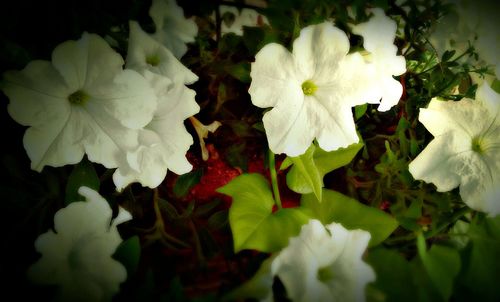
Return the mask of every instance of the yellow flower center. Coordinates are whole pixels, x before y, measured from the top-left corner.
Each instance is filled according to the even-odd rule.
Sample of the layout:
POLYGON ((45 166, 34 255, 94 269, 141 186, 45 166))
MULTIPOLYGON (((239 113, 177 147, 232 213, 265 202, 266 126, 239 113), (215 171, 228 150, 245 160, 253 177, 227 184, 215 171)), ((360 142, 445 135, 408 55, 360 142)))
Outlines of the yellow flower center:
POLYGON ((474 137, 472 140, 471 147, 473 151, 480 154, 484 153, 485 149, 486 149, 484 145, 484 140, 480 137, 474 137))
POLYGON ((335 277, 330 266, 326 266, 326 267, 321 268, 318 270, 317 277, 319 281, 323 282, 327 282, 335 277))
POLYGON ((84 92, 80 90, 77 91, 68 96, 68 100, 71 104, 78 105, 82 105, 91 97, 84 92))
POLYGON ((160 59, 158 55, 151 55, 146 57, 146 63, 152 66, 158 66, 160 62, 160 59))
POLYGON ((302 86, 301 85, 304 94, 309 96, 314 94, 317 89, 317 87, 312 81, 308 80, 304 82, 303 81, 302 86))

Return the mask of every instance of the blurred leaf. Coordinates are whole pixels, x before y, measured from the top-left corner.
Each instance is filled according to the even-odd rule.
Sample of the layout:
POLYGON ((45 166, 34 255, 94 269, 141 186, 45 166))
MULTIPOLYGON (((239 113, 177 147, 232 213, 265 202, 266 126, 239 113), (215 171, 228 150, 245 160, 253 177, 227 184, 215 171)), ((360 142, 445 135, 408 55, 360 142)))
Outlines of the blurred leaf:
POLYGON ((238 287, 222 297, 222 301, 238 301, 243 299, 252 298, 260 300, 258 301, 263 301, 272 293, 273 277, 271 273, 271 264, 275 257, 270 257, 263 262, 258 270, 253 277, 238 287))
POLYGON ((216 212, 212 215, 209 218, 207 222, 208 226, 213 230, 223 229, 222 228, 227 225, 228 221, 228 211, 226 210, 222 210, 217 212, 216 212))
POLYGON ((309 217, 301 211, 297 209, 283 209, 272 212, 275 204, 271 190, 267 181, 261 174, 242 174, 223 187, 216 191, 233 197, 233 201, 229 213, 229 220, 233 236, 235 252, 245 249, 253 249, 264 252, 274 252, 279 250, 287 245, 289 237, 297 235, 300 231, 301 226, 308 221, 309 217))
POLYGON ((355 107, 355 120, 358 120, 366 113, 368 106, 367 104, 363 104, 355 107))
POLYGON ((244 83, 249 83, 251 82, 250 73, 250 63, 246 62, 242 62, 240 63, 231 65, 227 65, 225 68, 226 72, 232 76, 233 77, 244 83))
POLYGON ((181 197, 185 197, 194 186, 199 183, 203 174, 203 170, 201 169, 197 169, 182 175, 178 177, 173 188, 173 192, 175 196, 179 198, 181 197))
POLYGON ((382 291, 384 295, 383 301, 390 302, 409 301, 407 302, 416 301, 416 297, 414 294, 416 290, 413 280, 412 271, 410 264, 402 255, 395 251, 382 248, 376 248, 368 253, 366 261, 374 268, 377 277, 373 285, 382 291))
POLYGON ((78 193, 78 189, 82 186, 88 187, 96 191, 99 191, 100 181, 92 163, 88 159, 84 158, 83 160, 74 167, 70 175, 69 175, 66 187, 65 202, 67 204, 77 201, 85 200, 85 198, 78 193))
POLYGON ((135 274, 139 264, 141 253, 141 249, 139 237, 136 235, 129 238, 121 243, 118 247, 113 256, 113 257, 124 265, 127 271, 128 278, 135 274))
POLYGON ((460 270, 461 263, 459 254, 457 250, 450 247, 438 245, 433 245, 429 251, 426 250, 426 245, 424 236, 420 233, 417 239, 418 254, 426 270, 436 289, 440 294, 444 301, 448 301, 452 293, 454 281, 460 270))
POLYGON ((380 243, 388 237, 398 226, 398 221, 386 213, 378 209, 364 205, 356 200, 335 191, 323 189, 323 200, 320 204, 313 194, 302 195, 301 204, 304 211, 313 218, 320 220, 324 224, 328 224, 333 222, 340 223, 348 229, 362 229, 368 231, 371 235, 370 246, 374 246, 380 243))

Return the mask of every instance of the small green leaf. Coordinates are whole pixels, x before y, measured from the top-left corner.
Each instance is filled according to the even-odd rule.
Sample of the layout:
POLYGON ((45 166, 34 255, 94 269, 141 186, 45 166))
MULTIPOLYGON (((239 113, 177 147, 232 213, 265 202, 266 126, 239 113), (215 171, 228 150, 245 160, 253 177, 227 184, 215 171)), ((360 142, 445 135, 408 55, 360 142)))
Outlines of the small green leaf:
POLYGON ((309 193, 312 191, 319 200, 322 201, 321 190, 323 183, 322 178, 313 158, 314 152, 316 148, 312 143, 308 150, 302 155, 298 157, 291 157, 291 161, 293 162, 293 167, 287 175, 287 185, 293 190, 298 193, 309 193))
POLYGON ((457 250, 450 247, 437 245, 433 245, 429 251, 426 250, 426 245, 424 236, 420 233, 417 239, 417 247, 420 258, 428 274, 436 289, 440 294, 444 301, 448 301, 452 293, 454 281, 460 270, 461 263, 459 254, 457 250))
POLYGON ((380 243, 384 240, 395 230, 398 225, 397 220, 381 210, 364 205, 356 200, 335 191, 323 189, 323 200, 320 204, 313 194, 302 195, 301 205, 306 213, 319 220, 324 224, 328 224, 334 222, 340 223, 348 229, 362 229, 368 231, 371 235, 370 246, 374 246, 380 243))
POLYGON ((367 104, 363 104, 355 107, 355 120, 359 120, 362 116, 363 117, 366 112, 368 107, 367 104))
POLYGON ((78 190, 81 186, 85 186, 97 191, 99 190, 100 184, 99 178, 96 172, 92 163, 85 158, 74 167, 70 175, 69 175, 66 187, 65 202, 67 204, 77 201, 84 200, 84 197, 78 194, 78 190))
POLYGON ((233 197, 233 201, 229 213, 229 221, 233 235, 234 247, 235 252, 245 249, 253 249, 265 252, 274 252, 279 250, 288 244, 289 237, 297 235, 300 231, 301 226, 307 222, 309 218, 303 211, 296 209, 282 209, 273 213, 274 199, 268 182, 261 174, 242 174, 223 187, 216 191, 233 197))
POLYGON ((127 271, 129 278, 136 272, 140 260, 141 250, 140 241, 138 235, 131 237, 121 243, 118 247, 113 256, 113 257, 124 265, 127 271))
POLYGON ((202 177, 203 173, 202 169, 198 169, 182 175, 178 177, 173 188, 173 192, 175 196, 179 198, 181 197, 185 197, 189 192, 191 188, 198 184, 202 177))
POLYGON ((313 144, 302 156, 298 157, 300 160, 292 158, 286 158, 280 169, 285 169, 292 163, 294 164, 287 175, 287 184, 291 190, 302 194, 306 194, 314 192, 320 201, 321 199, 321 189, 323 186, 323 178, 326 174, 351 162, 355 156, 363 146, 362 142, 350 145, 346 148, 341 148, 337 150, 329 152, 323 150, 313 144), (299 165, 295 165, 295 161, 299 161, 299 165), (302 161, 302 170, 300 163, 302 161))
POLYGON ((242 62, 242 63, 235 64, 233 65, 229 65, 225 67, 226 72, 235 78, 244 83, 249 83, 251 82, 250 73, 250 63, 246 62, 242 62))

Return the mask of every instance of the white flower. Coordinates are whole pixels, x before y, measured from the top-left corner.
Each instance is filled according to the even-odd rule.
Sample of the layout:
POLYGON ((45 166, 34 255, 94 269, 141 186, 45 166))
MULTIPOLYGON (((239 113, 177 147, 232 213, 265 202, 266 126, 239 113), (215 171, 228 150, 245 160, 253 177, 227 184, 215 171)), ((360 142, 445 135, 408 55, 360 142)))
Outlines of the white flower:
POLYGON ((132 70, 122 70, 123 60, 120 55, 111 49, 103 39, 96 35, 84 33, 80 40, 65 42, 56 47, 52 54, 52 62, 38 60, 30 62, 24 70, 4 73, 3 90, 10 100, 8 110, 13 119, 22 125, 29 126, 24 137, 24 145, 30 159, 32 169, 41 171, 45 165, 58 166, 78 163, 85 153, 91 161, 100 163, 109 168, 117 167, 117 154, 137 146, 137 131, 132 129, 139 129, 149 123, 156 107, 156 98, 152 89, 144 77, 132 70))
MULTIPOLYGON (((497 16, 498 9, 494 1, 451 0, 450 0, 445 4, 452 4, 452 9, 447 15, 437 21, 433 32, 429 39, 432 44, 435 48, 440 56, 447 50, 456 50, 458 55, 465 52, 471 43, 475 48, 479 56, 480 62, 475 62, 469 58, 469 63, 473 63, 479 66, 492 65, 498 79, 500 75, 500 59, 498 55, 500 52, 500 34, 498 30, 500 27, 500 20, 497 16)), ((475 73, 471 73, 472 80, 476 83, 481 84, 484 80, 475 73)), ((491 76, 486 76, 486 82, 491 83, 495 77, 491 76)))
POLYGON ((112 211, 107 202, 97 192, 85 187, 81 187, 78 193, 85 197, 86 201, 73 202, 56 213, 54 219, 54 229, 40 235, 35 242, 36 250, 42 254, 41 258, 28 269, 28 276, 34 283, 49 285, 58 285, 57 301, 111 301, 112 296, 118 292, 120 283, 126 280, 127 273, 125 267, 111 257, 122 240, 117 230, 117 225, 133 218, 129 213, 121 208, 117 217, 111 223, 112 211))
MULTIPOLYGON (((264 16, 258 13, 256 10, 247 8, 239 9, 233 6, 221 5, 219 7, 222 19, 221 26, 221 34, 232 33, 241 36, 243 35, 243 26, 251 27, 255 27, 259 26, 263 24, 269 24, 268 19, 264 16), (227 19, 224 17, 228 15, 227 19)), ((212 16, 212 19, 215 20, 215 12, 212 16)))
POLYGON ((127 153, 126 163, 122 163, 113 176, 114 183, 119 191, 132 182, 137 181, 143 185, 152 188, 157 187, 164 179, 168 169, 178 174, 183 174, 188 172, 193 168, 184 155, 193 143, 193 139, 184 126, 184 120, 199 111, 199 106, 194 100, 195 92, 181 84, 172 86, 167 78, 146 71, 145 75, 151 82, 158 96, 158 106, 153 119, 140 134, 140 146, 136 151, 127 153))
POLYGON ((136 150, 130 151, 122 158, 119 167, 114 173, 113 178, 117 190, 121 190, 129 184, 136 181, 151 188, 157 187, 164 179, 168 169, 178 174, 183 174, 188 172, 193 168, 184 155, 193 143, 193 139, 186 129, 184 123, 185 119, 199 112, 199 107, 195 100, 195 92, 184 85, 186 83, 192 83, 199 78, 178 61, 167 48, 145 33, 136 22, 130 22, 130 32, 129 47, 127 59, 127 67, 135 70, 143 74, 153 88, 157 97, 158 105, 152 120, 139 135, 139 146, 136 150))
POLYGON ((309 26, 301 30, 300 36, 293 42, 293 54, 277 43, 268 44, 259 51, 251 69, 252 82, 249 91, 253 104, 262 108, 275 107, 264 115, 263 120, 270 148, 275 153, 285 153, 290 156, 302 155, 315 137, 323 150, 330 151, 358 142, 351 107, 365 103, 378 103, 381 93, 374 81, 375 70, 371 64, 366 64, 359 53, 348 54, 349 42, 345 33, 327 22, 321 24, 309 26))
POLYGON ((153 0, 149 12, 149 14, 153 20, 156 26, 155 38, 166 46, 177 58, 181 58, 187 51, 186 43, 195 42, 194 38, 198 32, 198 28, 194 20, 185 18, 183 9, 177 5, 176 0, 153 0))
POLYGON ((460 185, 460 194, 464 202, 473 209, 485 212, 493 216, 500 213, 500 154, 498 150, 500 146, 500 95, 492 90, 486 83, 477 88, 476 100, 464 99, 459 102, 432 100, 427 109, 421 109, 419 119, 434 137, 425 149, 409 164, 409 170, 414 178, 435 184, 439 192, 446 192, 460 185))
POLYGON ((382 98, 380 106, 378 108, 379 111, 386 111, 398 103, 403 91, 403 87, 393 76, 402 75, 406 70, 406 64, 404 56, 397 56, 397 48, 393 43, 396 36, 397 27, 396 22, 386 16, 381 8, 376 8, 371 10, 373 15, 368 22, 357 25, 353 27, 353 33, 363 36, 364 47, 370 54, 364 58, 373 63, 376 67, 377 74, 376 76, 382 88, 382 98))
POLYGON ((311 220, 308 224, 303 226, 300 235, 290 239, 289 245, 278 254, 271 264, 271 271, 274 276, 278 276, 284 285, 289 298, 294 301, 365 301, 365 286, 370 282, 375 280, 375 274, 372 268, 362 260, 362 256, 367 247, 370 237, 368 232, 361 230, 348 231, 341 224, 333 223, 325 227, 317 220, 311 220))

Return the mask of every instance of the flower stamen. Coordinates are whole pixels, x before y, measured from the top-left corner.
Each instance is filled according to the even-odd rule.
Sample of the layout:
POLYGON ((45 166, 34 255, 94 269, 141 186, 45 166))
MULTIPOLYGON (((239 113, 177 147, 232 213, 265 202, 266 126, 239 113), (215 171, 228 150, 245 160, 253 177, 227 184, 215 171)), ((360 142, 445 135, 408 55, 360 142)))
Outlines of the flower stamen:
POLYGON ((302 86, 302 88, 304 95, 308 95, 309 96, 314 94, 317 89, 317 87, 312 81, 308 80, 304 82, 303 81, 301 88, 302 86))
POLYGON ((78 105, 82 105, 91 97, 84 92, 80 90, 77 91, 68 96, 68 100, 71 104, 78 105))

